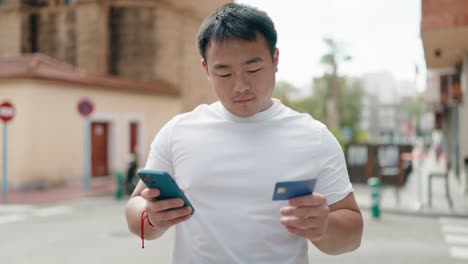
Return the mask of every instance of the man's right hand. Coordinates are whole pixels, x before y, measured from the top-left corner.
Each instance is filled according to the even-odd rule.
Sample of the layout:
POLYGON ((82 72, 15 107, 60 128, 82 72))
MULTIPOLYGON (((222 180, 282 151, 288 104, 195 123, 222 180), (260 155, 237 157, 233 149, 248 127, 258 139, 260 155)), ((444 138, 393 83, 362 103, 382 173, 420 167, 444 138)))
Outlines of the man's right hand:
POLYGON ((191 217, 192 210, 190 206, 183 207, 184 203, 183 199, 177 198, 172 199, 158 200, 157 198, 160 194, 159 189, 154 188, 150 189, 146 188, 141 192, 141 196, 146 200, 146 206, 145 208, 147 212, 149 220, 155 228, 164 231, 168 229, 172 226, 187 220, 191 217))

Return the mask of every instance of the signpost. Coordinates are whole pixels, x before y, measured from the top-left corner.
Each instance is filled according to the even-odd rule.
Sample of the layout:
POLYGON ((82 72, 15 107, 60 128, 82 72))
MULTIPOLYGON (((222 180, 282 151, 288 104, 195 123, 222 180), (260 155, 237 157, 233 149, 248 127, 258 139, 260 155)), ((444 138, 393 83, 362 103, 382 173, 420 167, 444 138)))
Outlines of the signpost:
POLYGON ((5 101, 0 104, 0 119, 2 119, 3 123, 3 167, 2 190, 2 200, 5 204, 7 201, 8 184, 7 175, 7 122, 11 121, 15 115, 15 110, 14 106, 11 102, 7 101, 5 101))
POLYGON ((90 137, 90 132, 91 132, 89 116, 90 116, 94 109, 94 104, 90 99, 84 98, 78 102, 77 108, 79 113, 84 117, 84 173, 83 182, 84 190, 87 192, 89 188, 90 169, 91 157, 90 144, 91 146, 90 137))

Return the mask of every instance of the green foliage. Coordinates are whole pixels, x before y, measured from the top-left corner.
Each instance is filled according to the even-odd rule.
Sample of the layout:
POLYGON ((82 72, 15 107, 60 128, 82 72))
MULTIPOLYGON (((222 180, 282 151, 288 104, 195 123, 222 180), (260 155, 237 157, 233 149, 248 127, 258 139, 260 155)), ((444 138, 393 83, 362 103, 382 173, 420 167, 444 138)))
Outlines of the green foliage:
POLYGON ((292 84, 286 81, 278 81, 275 86, 275 88, 273 93, 273 97, 278 99, 282 101, 283 103, 284 104, 290 106, 289 97, 290 95, 298 92, 298 88, 297 88, 292 84))
POLYGON ((295 110, 302 113, 307 113, 309 114, 316 119, 324 123, 326 118, 325 114, 322 108, 320 106, 324 103, 318 99, 320 98, 318 98, 314 96, 310 96, 308 97, 293 101, 290 103, 290 107, 295 110))
POLYGON ((405 107, 405 110, 410 117, 418 119, 419 118, 420 118, 425 111, 425 106, 423 102, 417 99, 414 99, 408 103, 405 107))
POLYGON ((332 126, 339 126, 333 129, 329 123, 328 125, 343 147, 344 143, 344 136, 352 135, 351 141, 365 142, 368 136, 363 132, 359 130, 359 124, 361 119, 362 107, 362 99, 364 95, 362 87, 361 80, 348 78, 339 76, 338 69, 342 62, 351 61, 351 56, 346 53, 342 45, 331 38, 324 38, 323 40, 328 48, 327 53, 322 56, 320 62, 329 70, 322 76, 313 80, 313 95, 308 97, 293 101, 286 100, 286 95, 294 91, 293 86, 285 82, 279 82, 276 87, 274 96, 287 102, 290 107, 299 112, 307 113, 316 119, 326 124, 330 119, 330 113, 327 113, 327 104, 334 101, 338 107, 338 118, 333 119, 338 123, 332 126), (341 135, 343 126, 347 128, 345 131, 346 135, 341 135))
POLYGON ((331 130, 330 132, 333 134, 340 144, 341 147, 344 152, 345 152, 346 147, 345 147, 346 145, 339 130, 331 130))
MULTIPOLYGON (((367 136, 359 133, 358 126, 361 120, 363 91, 361 81, 356 79, 339 78, 339 86, 341 97, 339 108, 339 111, 341 116, 340 123, 340 127, 349 127, 352 131, 353 136, 352 140, 358 140, 365 141, 367 136)), ((325 73, 322 77, 314 79, 314 87, 313 94, 314 95, 290 102, 290 107, 299 112, 308 113, 316 119, 326 124, 327 110, 326 105, 327 99, 330 95, 328 87, 329 87, 331 80, 331 76, 325 73)), ((341 141, 340 129, 331 132, 341 141)))
POLYGON ((321 58, 320 62, 326 67, 330 69, 333 73, 337 74, 337 69, 341 62, 351 61, 352 57, 345 52, 344 45, 335 41, 334 39, 325 37, 327 38, 323 38, 324 43, 325 43, 328 48, 328 53, 324 54, 321 58))
POLYGON ((362 108, 362 100, 364 93, 362 87, 361 81, 357 80, 350 80, 342 79, 340 82, 340 91, 341 97, 339 111, 340 109, 340 127, 349 127, 353 130, 353 135, 357 133, 359 128, 358 126, 360 122, 361 118, 362 108))
POLYGON ((367 132, 361 130, 360 129, 356 135, 355 134, 354 141, 357 143, 367 143, 368 141, 368 136, 367 132))

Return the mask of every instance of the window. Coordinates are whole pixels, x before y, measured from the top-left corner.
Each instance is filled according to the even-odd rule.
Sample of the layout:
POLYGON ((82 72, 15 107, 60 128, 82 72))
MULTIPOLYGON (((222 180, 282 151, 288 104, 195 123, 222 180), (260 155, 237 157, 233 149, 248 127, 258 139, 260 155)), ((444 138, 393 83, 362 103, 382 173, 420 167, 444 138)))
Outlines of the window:
POLYGON ((108 72, 113 75, 117 75, 126 78, 147 81, 151 81, 154 77, 153 71, 154 67, 155 40, 154 37, 154 9, 150 8, 134 7, 111 7, 109 13, 108 28, 109 26, 109 45, 108 68, 108 72))
POLYGON ((23 50, 24 53, 32 53, 40 51, 39 50, 38 45, 38 41, 39 21, 39 16, 36 14, 31 14, 28 19, 27 37, 26 41, 26 45, 23 50))
POLYGON ((348 148, 347 155, 348 166, 363 166, 367 164, 368 155, 367 150, 367 146, 363 145, 350 145, 348 148))
POLYGON ((62 4, 65 5, 74 5, 76 2, 76 0, 61 0, 62 4))
POLYGON ((43 7, 48 6, 48 1, 46 0, 22 0, 22 4, 31 6, 36 7, 43 7))

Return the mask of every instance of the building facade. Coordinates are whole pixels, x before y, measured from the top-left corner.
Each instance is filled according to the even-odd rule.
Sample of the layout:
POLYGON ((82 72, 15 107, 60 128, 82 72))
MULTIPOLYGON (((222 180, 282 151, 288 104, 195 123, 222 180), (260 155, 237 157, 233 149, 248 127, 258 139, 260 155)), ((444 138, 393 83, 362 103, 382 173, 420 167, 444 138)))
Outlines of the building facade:
POLYGON ((408 144, 412 139, 412 132, 407 130, 408 124, 413 123, 407 114, 405 107, 405 102, 416 96, 416 94, 408 94, 401 96, 398 88, 399 84, 395 79, 391 73, 387 72, 366 73, 362 78, 364 92, 362 113, 362 117, 360 123, 360 128, 367 133, 369 142, 373 143, 408 144))
POLYGON ((181 90, 183 108, 186 112, 199 104, 214 101, 215 95, 209 86, 202 70, 196 44, 196 34, 204 18, 215 9, 230 1, 224 0, 206 0, 194 1, 172 0, 77 0, 73 1, 47 0, 3 0, 0 5, 0 57, 40 52, 94 74, 108 74, 125 78, 150 82, 161 80, 168 82, 181 90))
POLYGON ((78 103, 85 98, 93 102, 94 110, 89 117, 90 126, 91 160, 90 173, 92 177, 115 175, 116 171, 125 171, 128 158, 131 153, 139 156, 139 165, 143 166, 152 140, 161 127, 175 115, 181 112, 180 92, 171 85, 163 82, 149 84, 142 82, 117 78, 96 76, 76 69, 44 55, 26 55, 17 58, 7 59, 0 59, 0 90, 2 101, 7 100, 13 103, 16 111, 14 119, 7 124, 8 144, 7 154, 9 184, 10 188, 49 186, 79 181, 84 176, 85 138, 85 119, 78 111, 78 103))
POLYGON ((49 0, 26 1, 14 0, 2 0, 0 5, 0 102, 7 100, 15 104, 16 116, 8 125, 8 180, 10 188, 33 187, 43 185, 53 185, 79 181, 84 176, 84 122, 77 110, 77 101, 88 97, 96 106, 90 117, 91 127, 91 176, 109 176, 126 169, 129 154, 137 154, 139 165, 143 166, 152 140, 161 127, 175 115, 192 109, 202 103, 210 103, 216 99, 202 69, 196 43, 196 34, 204 18, 215 9, 229 1, 219 0, 186 1, 180 0, 137 1, 123 0, 79 0, 71 1, 49 0))
POLYGON ((422 0, 421 34, 428 73, 427 78, 427 91, 425 97, 435 115, 435 127, 442 132, 444 149, 452 176, 463 193, 468 194, 467 168, 468 164, 468 87, 468 2, 463 0, 438 1, 434 0, 422 0))

